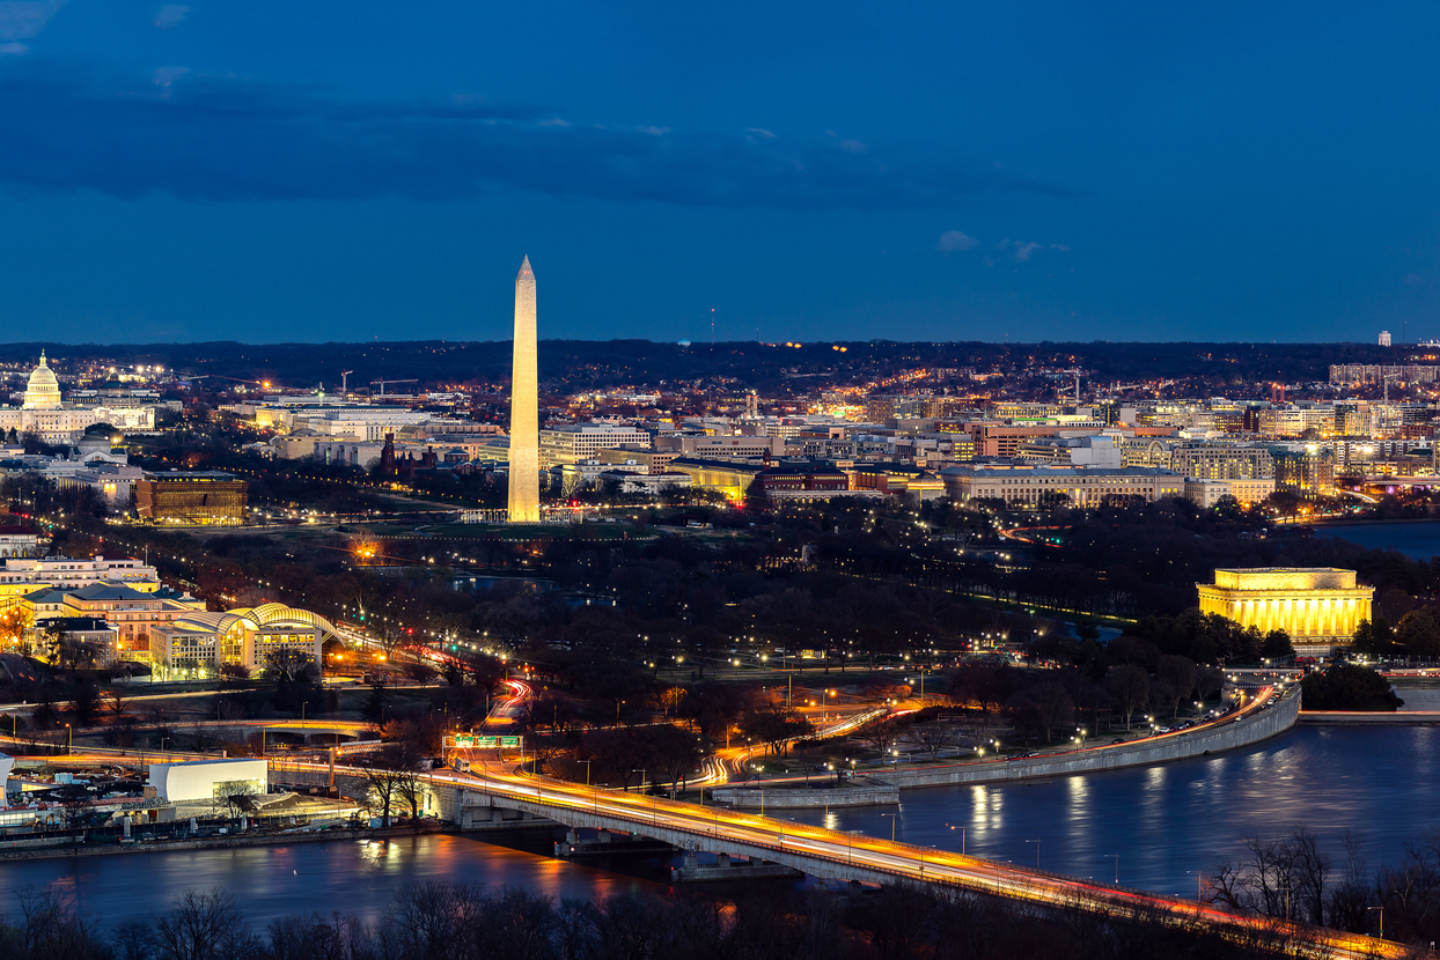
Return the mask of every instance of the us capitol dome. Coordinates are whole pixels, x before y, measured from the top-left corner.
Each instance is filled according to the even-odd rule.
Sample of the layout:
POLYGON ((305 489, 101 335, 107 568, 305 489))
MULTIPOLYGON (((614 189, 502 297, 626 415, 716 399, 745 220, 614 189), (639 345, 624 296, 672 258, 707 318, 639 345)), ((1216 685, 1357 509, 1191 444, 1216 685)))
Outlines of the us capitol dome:
POLYGON ((24 396, 22 410, 59 410, 62 406, 61 395, 57 379, 53 371, 48 367, 45 355, 42 350, 38 366, 30 373, 24 396))
POLYGON ((30 373, 20 406, 0 406, 0 445, 15 444, 26 435, 33 434, 45 443, 71 446, 85 436, 87 428, 97 423, 105 423, 121 431, 133 430, 148 431, 155 429, 155 402, 153 390, 140 397, 125 391, 106 390, 103 397, 95 390, 80 390, 72 395, 72 404, 63 403, 58 379, 42 351, 38 365, 30 373))

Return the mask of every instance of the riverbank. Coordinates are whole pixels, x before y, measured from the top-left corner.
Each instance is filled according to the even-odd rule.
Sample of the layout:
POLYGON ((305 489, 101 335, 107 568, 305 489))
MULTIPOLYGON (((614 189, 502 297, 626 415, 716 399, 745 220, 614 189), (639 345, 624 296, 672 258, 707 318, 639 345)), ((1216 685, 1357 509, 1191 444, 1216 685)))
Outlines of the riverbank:
POLYGON ((277 846, 331 840, 341 841, 384 840, 413 837, 428 834, 456 831, 438 824, 423 824, 416 826, 369 829, 351 829, 269 834, 256 834, 180 840, 163 840, 125 844, 63 845, 6 848, 0 843, 0 862, 91 857, 117 855, 234 849, 269 846, 277 846))
POLYGON ((1298 718, 1299 723, 1312 725, 1361 724, 1365 725, 1384 724, 1411 725, 1419 726, 1440 725, 1440 712, 1432 711, 1301 711, 1298 718))

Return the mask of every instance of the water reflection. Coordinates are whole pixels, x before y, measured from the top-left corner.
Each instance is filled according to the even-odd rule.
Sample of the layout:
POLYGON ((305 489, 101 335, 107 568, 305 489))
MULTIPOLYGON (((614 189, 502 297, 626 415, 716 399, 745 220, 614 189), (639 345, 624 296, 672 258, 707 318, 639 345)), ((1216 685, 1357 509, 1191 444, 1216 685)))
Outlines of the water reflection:
MULTIPOLYGON (((902 806, 908 842, 960 851, 963 838, 951 825, 966 825, 965 846, 970 854, 1033 864, 1035 851, 1025 840, 1041 839, 1045 868, 1078 876, 1114 879, 1115 865, 1107 855, 1119 855, 1122 883, 1163 892, 1194 895, 1196 870, 1209 871, 1220 857, 1237 855, 1246 836, 1283 834, 1301 823, 1320 835, 1334 856, 1341 856, 1340 836, 1347 827, 1360 832, 1371 864, 1397 861, 1415 830, 1440 820, 1440 784, 1435 775, 1440 768, 1440 728, 1304 727, 1248 750, 1167 765, 1037 782, 905 791, 902 806)), ((881 808, 847 808, 832 812, 841 829, 862 829, 872 835, 888 835, 881 808)))
POLYGON ((544 855, 549 841, 530 841, 525 850, 487 844, 464 837, 431 835, 378 842, 330 841, 283 846, 18 862, 0 865, 0 911, 9 912, 15 893, 28 887, 49 887, 68 895, 78 908, 110 923, 163 910, 176 895, 186 890, 220 888, 230 893, 250 920, 262 924, 279 916, 310 911, 340 911, 372 921, 380 918, 399 888, 432 880, 520 886, 557 898, 588 898, 618 891, 657 887, 668 880, 668 861, 663 858, 627 858, 616 862, 560 861, 544 855))

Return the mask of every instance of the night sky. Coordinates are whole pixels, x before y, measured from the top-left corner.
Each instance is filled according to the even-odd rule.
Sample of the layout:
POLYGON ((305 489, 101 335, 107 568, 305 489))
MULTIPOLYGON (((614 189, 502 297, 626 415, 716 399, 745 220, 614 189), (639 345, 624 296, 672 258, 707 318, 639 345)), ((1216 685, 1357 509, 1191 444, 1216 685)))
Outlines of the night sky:
POLYGON ((1410 339, 1440 335, 1440 7, 1432 3, 940 3, 412 2, 129 2, 125 0, 0 0, 0 341, 480 339, 508 338, 514 274, 528 252, 538 278, 541 337, 698 339, 742 339, 1367 340, 1407 323, 1410 339))

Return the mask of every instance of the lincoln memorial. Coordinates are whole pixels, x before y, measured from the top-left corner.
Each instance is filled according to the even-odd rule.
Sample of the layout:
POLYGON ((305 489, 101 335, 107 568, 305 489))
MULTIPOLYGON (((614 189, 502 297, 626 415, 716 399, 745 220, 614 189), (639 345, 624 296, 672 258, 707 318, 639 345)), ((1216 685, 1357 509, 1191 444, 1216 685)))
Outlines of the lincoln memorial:
POLYGON ((1200 612, 1224 616, 1246 627, 1254 626, 1263 633, 1278 629, 1287 632, 1297 648, 1350 643, 1359 622, 1371 618, 1373 587, 1357 586, 1355 571, 1335 568, 1251 568, 1247 569, 1216 569, 1214 584, 1197 584, 1200 612))

